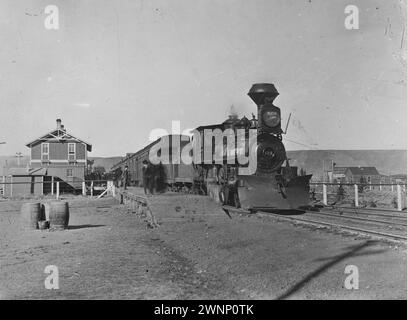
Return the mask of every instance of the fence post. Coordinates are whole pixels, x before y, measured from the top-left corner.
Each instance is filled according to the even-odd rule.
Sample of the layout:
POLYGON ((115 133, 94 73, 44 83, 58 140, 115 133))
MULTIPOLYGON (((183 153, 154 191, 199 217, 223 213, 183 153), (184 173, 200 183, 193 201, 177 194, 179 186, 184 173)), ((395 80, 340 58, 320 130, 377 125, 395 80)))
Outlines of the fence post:
POLYGON ((382 186, 380 181, 379 184, 379 191, 382 191, 382 186))
POLYGON ((395 185, 391 184, 391 189, 392 193, 394 190, 394 186, 395 185))
POLYGON ((108 181, 107 183, 107 187, 111 192, 113 197, 117 196, 116 195, 114 182, 112 181, 108 181))
POLYGON ((6 183, 6 178, 3 174, 2 180, 3 184, 2 193, 2 195, 5 196, 5 190, 6 186, 5 181, 6 183))
POLYGON ((59 199, 60 191, 60 185, 58 180, 56 183, 56 199, 59 199))
POLYGON ((354 185, 355 197, 355 207, 358 207, 359 206, 358 191, 358 185, 356 184, 354 185))
POLYGON ((84 180, 82 183, 82 195, 85 196, 86 196, 86 184, 84 180))
POLYGON ((91 192, 91 197, 93 197, 93 191, 94 183, 92 179, 91 184, 91 189, 90 194, 91 192))
POLYGON ((13 176, 10 176, 10 197, 14 196, 13 195, 13 176))
POLYGON ((54 195, 54 176, 52 176, 51 179, 51 195, 54 195))
POLYGON ((323 184, 323 204, 326 205, 328 204, 327 199, 327 188, 326 184, 323 184))
POLYGON ((399 184, 397 184, 397 207, 398 211, 402 211, 402 194, 401 185, 399 184))
POLYGON ((112 195, 114 196, 113 186, 112 181, 107 181, 107 195, 112 195))

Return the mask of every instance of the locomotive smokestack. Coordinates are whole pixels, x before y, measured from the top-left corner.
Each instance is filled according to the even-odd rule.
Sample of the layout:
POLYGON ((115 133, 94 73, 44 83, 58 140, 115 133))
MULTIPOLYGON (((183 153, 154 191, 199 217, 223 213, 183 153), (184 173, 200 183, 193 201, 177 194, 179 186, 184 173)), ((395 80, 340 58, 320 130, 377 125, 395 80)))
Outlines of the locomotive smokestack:
POLYGON ((273 105, 273 102, 279 94, 277 90, 273 84, 267 83, 260 83, 256 84, 253 84, 248 94, 255 103, 256 103, 258 111, 258 125, 259 133, 267 133, 281 135, 282 131, 281 126, 281 112, 279 108, 273 105))
POLYGON ((267 97, 268 102, 273 102, 275 98, 279 95, 279 93, 275 87, 274 84, 266 83, 260 83, 256 84, 253 84, 248 94, 258 107, 264 104, 267 97))

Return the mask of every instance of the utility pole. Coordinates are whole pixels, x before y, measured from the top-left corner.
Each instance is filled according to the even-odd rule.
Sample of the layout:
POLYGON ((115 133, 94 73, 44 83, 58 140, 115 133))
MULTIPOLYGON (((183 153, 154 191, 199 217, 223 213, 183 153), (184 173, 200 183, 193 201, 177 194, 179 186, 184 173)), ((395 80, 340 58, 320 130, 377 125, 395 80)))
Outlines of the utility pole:
POLYGON ((16 158, 17 156, 17 164, 19 168, 20 165, 20 158, 24 157, 23 156, 21 152, 17 152, 15 156, 16 158))

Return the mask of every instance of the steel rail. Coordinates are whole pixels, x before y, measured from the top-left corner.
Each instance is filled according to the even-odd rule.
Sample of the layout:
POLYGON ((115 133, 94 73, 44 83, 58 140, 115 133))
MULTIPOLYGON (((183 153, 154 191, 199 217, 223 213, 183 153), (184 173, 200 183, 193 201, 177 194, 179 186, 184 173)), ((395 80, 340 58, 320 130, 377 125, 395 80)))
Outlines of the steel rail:
POLYGON ((337 215, 330 213, 324 212, 308 211, 306 212, 312 215, 312 214, 321 215, 343 219, 348 219, 364 221, 371 222, 386 224, 394 225, 399 226, 406 226, 407 228, 407 223, 397 223, 390 221, 373 219, 369 219, 360 217, 356 217, 345 215, 337 215))
POLYGON ((261 212, 256 213, 261 215, 259 216, 271 216, 280 219, 290 221, 297 221, 317 225, 327 226, 339 228, 345 230, 355 231, 364 234, 378 236, 392 240, 400 240, 407 241, 407 237, 399 235, 392 234, 371 230, 360 228, 349 226, 333 223, 317 221, 310 219, 303 219, 296 217, 292 217, 284 216, 272 213, 261 212))
MULTIPOLYGON (((407 214, 402 214, 401 212, 397 211, 389 211, 388 210, 389 214, 385 213, 387 211, 385 210, 382 211, 378 210, 367 210, 363 209, 345 208, 345 209, 337 207, 333 207, 332 210, 339 210, 346 214, 363 215, 369 216, 373 216, 397 219, 401 221, 407 221, 407 214), (399 215, 390 214, 393 212, 395 213, 399 213, 399 215)), ((328 208, 324 208, 320 210, 323 210, 328 208)))
MULTIPOLYGON (((370 236, 378 236, 392 241, 397 240, 407 241, 407 237, 405 236, 393 234, 361 228, 349 226, 344 225, 335 223, 320 221, 309 219, 304 219, 297 217, 289 216, 285 216, 278 214, 267 212, 261 211, 254 213, 261 217, 270 217, 287 221, 292 222, 298 221, 299 222, 316 225, 332 227, 338 228, 343 230, 347 230, 370 236)), ((225 211, 238 213, 245 214, 255 214, 247 210, 239 209, 229 206, 222 206, 225 211)))

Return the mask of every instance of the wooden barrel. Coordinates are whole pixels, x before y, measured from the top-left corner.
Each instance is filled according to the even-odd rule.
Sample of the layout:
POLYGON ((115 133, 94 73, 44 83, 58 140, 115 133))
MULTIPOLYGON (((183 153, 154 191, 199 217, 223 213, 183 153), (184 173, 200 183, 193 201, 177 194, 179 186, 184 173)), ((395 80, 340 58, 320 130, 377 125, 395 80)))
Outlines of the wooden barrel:
POLYGON ((21 208, 20 215, 20 223, 22 228, 26 230, 31 230, 38 229, 38 221, 43 219, 40 203, 24 203, 21 208))
POLYGON ((49 219, 50 229, 67 229, 69 221, 69 209, 68 202, 62 201, 55 201, 50 203, 49 219))

